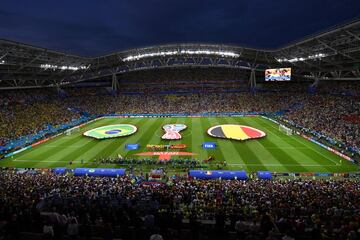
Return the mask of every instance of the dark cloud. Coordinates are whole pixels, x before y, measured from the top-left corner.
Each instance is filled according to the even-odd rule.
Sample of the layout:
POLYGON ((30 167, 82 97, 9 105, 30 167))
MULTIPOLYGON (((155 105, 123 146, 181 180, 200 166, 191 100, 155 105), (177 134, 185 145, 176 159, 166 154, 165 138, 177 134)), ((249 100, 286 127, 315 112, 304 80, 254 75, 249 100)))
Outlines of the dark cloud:
POLYGON ((132 0, 122 1, 112 0, 104 1, 94 0, 90 1, 80 0, 47 1, 43 0, 31 1, 3 0, 0 6, 0 38, 8 39, 72 53, 89 56, 96 56, 130 48, 169 43, 192 42, 236 44, 259 48, 276 48, 285 44, 326 29, 337 24, 344 23, 360 16, 360 1, 350 0, 339 1, 335 0, 283 0, 265 1, 255 0, 247 1, 237 0, 207 1, 185 0, 180 1, 168 0, 132 0))

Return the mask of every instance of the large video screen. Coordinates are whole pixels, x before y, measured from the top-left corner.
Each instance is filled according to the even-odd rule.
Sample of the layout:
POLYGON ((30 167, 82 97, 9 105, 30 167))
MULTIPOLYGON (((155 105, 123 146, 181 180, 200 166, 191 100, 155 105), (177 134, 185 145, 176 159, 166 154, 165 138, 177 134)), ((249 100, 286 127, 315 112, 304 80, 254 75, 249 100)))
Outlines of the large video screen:
POLYGON ((291 79, 291 68, 277 68, 275 69, 266 69, 265 72, 265 81, 290 81, 291 79))

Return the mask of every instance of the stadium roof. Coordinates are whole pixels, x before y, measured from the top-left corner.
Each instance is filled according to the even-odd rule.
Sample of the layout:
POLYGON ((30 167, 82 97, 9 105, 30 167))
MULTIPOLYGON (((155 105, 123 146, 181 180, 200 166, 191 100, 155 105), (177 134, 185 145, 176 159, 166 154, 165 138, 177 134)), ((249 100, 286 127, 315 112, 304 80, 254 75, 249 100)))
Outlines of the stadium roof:
POLYGON ((345 80, 360 80, 360 19, 350 23, 287 45, 277 49, 257 49, 238 46, 211 44, 173 44, 133 49, 102 56, 90 58, 60 52, 6 40, 0 40, 0 88, 5 89, 31 87, 47 87, 60 86, 81 81, 119 74, 124 72, 165 67, 200 66, 227 67, 261 71, 267 68, 284 67, 292 67, 294 75, 301 78, 345 80))

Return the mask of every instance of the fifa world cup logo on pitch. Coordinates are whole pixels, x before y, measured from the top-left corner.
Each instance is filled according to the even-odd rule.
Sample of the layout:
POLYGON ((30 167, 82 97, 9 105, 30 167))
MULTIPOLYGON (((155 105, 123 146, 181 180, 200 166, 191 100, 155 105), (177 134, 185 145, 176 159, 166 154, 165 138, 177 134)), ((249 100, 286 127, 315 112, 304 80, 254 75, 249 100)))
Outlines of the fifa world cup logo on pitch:
POLYGON ((163 126, 164 131, 165 129, 165 133, 162 137, 162 139, 167 140, 177 140, 182 138, 181 134, 179 132, 187 128, 187 126, 183 124, 167 124, 163 126))

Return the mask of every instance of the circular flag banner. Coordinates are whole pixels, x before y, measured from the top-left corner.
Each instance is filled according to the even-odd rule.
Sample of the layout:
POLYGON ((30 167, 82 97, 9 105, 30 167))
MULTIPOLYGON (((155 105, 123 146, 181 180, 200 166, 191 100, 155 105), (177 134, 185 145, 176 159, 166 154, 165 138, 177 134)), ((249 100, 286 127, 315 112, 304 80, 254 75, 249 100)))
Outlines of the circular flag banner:
POLYGON ((222 124, 224 125, 219 125, 209 128, 207 132, 210 136, 220 138, 239 140, 244 140, 260 138, 266 136, 265 132, 262 131, 252 127, 242 125, 228 124, 222 124))
POLYGON ((128 136, 134 134, 137 130, 136 126, 129 124, 118 124, 114 125, 109 125, 100 127, 93 129, 90 130, 84 133, 85 136, 92 137, 98 139, 104 139, 120 137, 128 136))

